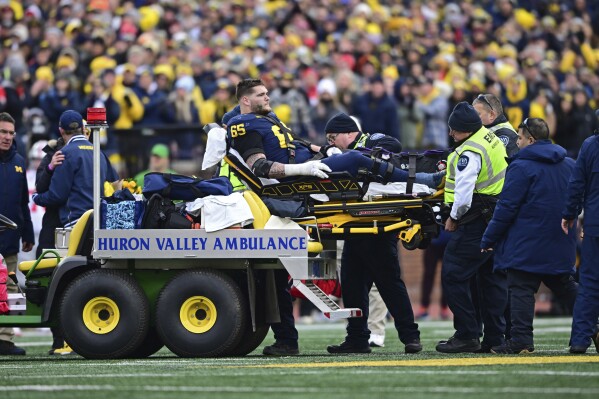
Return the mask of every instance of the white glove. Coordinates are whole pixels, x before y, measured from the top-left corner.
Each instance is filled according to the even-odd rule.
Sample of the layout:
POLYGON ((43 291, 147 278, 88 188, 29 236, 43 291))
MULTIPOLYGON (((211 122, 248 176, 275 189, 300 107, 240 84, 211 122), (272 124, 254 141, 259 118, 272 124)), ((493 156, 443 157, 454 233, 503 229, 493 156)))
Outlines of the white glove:
POLYGON ((329 176, 324 172, 331 172, 331 169, 325 164, 318 161, 310 161, 305 163, 299 164, 288 164, 284 165, 285 175, 288 176, 314 176, 323 179, 329 176))
POLYGON ((326 150, 326 153, 327 157, 334 156, 332 155, 342 154, 342 152, 339 148, 332 146, 326 150))

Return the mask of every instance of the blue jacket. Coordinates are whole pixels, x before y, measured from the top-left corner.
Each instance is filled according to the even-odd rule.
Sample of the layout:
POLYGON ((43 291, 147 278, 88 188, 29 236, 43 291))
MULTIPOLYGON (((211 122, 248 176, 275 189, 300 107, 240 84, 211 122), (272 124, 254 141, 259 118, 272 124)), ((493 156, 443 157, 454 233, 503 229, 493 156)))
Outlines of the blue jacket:
MULTIPOLYGON (((93 145, 82 135, 75 135, 69 141, 61 150, 65 157, 64 163, 54 170, 48 191, 41 194, 34 195, 33 199, 35 203, 41 206, 59 206, 60 221, 63 225, 67 225, 77 220, 86 211, 93 208, 93 145)), ((106 179, 107 164, 105 157, 100 157, 101 165, 100 181, 103 183, 106 179)))
POLYGON ((481 241, 481 248, 495 247, 495 269, 512 269, 541 274, 561 274, 571 272, 575 263, 575 249, 576 243, 574 229, 566 236, 561 229, 561 212, 566 200, 564 190, 574 167, 574 161, 566 156, 566 150, 560 146, 553 144, 548 140, 541 140, 519 151, 512 159, 507 170, 504 186, 492 218, 481 241))
POLYGON ((353 109, 353 114, 361 120, 362 131, 368 133, 383 132, 388 135, 400 140, 400 132, 399 119, 397 111, 397 107, 393 99, 387 95, 380 98, 374 98, 369 92, 356 99, 353 109))
POLYGON ((0 155, 0 213, 9 218, 18 225, 18 230, 6 230, 0 233, 0 254, 6 257, 17 254, 20 250, 20 238, 25 242, 35 243, 35 239, 28 202, 29 198, 25 161, 23 157, 17 153, 16 144, 14 141, 12 147, 6 152, 0 155))
POLYGON ((599 135, 594 135, 584 140, 577 159, 575 168, 568 184, 567 195, 567 200, 562 213, 563 218, 569 220, 575 219, 580 213, 584 207, 585 212, 584 223, 584 234, 596 237, 599 236, 599 135))

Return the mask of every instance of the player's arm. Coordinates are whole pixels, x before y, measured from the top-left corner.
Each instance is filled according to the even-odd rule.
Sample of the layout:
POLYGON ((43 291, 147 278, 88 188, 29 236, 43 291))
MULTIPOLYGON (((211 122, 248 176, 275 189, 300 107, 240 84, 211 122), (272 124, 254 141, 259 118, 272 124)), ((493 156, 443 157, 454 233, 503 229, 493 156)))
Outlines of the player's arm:
POLYGON ((286 177, 285 172, 285 165, 281 163, 277 162, 268 161, 264 153, 256 153, 250 156, 245 160, 248 165, 257 176, 262 177, 277 179, 281 178, 286 177))
POLYGON ((280 163, 267 160, 264 149, 261 135, 257 132, 253 130, 245 130, 243 124, 231 124, 228 128, 230 136, 234 138, 233 146, 239 153, 256 176, 266 178, 271 178, 278 179, 286 176, 284 170, 284 165, 280 163))
POLYGON ((261 135, 257 132, 253 130, 240 129, 239 125, 235 125, 231 124, 228 128, 230 135, 234 139, 233 143, 233 147, 237 150, 253 172, 259 177, 279 179, 289 176, 303 175, 308 176, 314 176, 327 179, 328 175, 324 172, 331 172, 328 166, 317 161, 313 161, 297 165, 288 165, 277 162, 271 161, 266 158, 261 135))

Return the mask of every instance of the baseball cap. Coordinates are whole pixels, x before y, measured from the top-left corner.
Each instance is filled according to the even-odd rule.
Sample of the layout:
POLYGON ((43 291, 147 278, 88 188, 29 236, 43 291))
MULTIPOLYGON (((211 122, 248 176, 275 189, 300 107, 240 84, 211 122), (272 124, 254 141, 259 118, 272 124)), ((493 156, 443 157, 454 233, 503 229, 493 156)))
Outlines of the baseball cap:
POLYGON ((81 115, 77 112, 73 110, 68 110, 63 112, 59 120, 59 127, 67 131, 72 131, 83 128, 83 119, 81 115))
POLYGON ((153 146, 151 151, 151 155, 155 155, 161 158, 168 158, 169 156, 169 150, 167 146, 163 144, 157 144, 153 146))

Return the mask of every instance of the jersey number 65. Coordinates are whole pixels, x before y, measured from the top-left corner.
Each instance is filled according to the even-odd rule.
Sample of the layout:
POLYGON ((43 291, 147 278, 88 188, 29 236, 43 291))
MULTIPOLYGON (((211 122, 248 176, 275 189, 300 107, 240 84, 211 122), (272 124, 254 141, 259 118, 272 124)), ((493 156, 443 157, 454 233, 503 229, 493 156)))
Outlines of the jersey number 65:
POLYGON ((246 131, 244 125, 245 124, 236 124, 238 125, 234 125, 230 126, 231 137, 234 138, 240 136, 245 135, 246 131))

